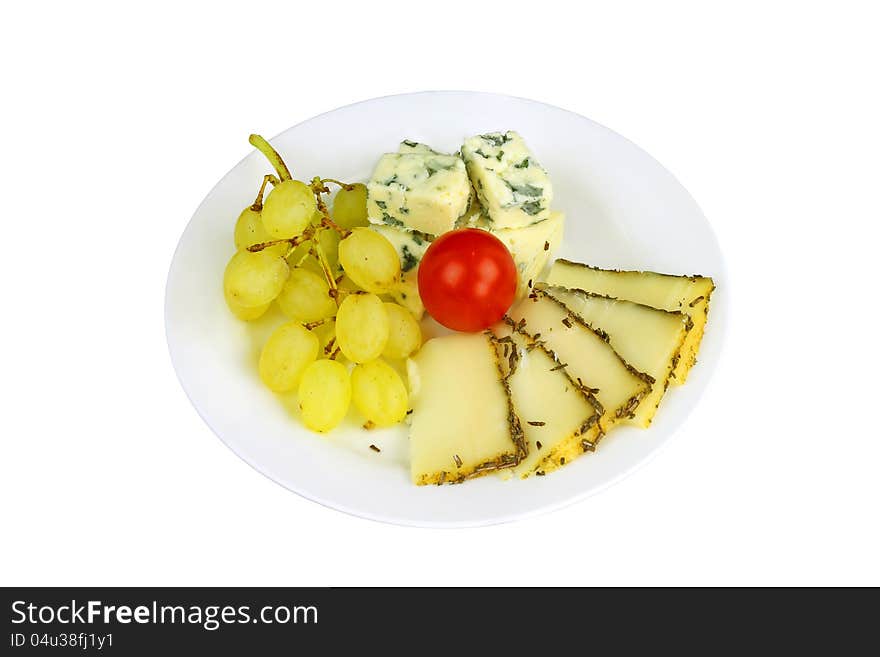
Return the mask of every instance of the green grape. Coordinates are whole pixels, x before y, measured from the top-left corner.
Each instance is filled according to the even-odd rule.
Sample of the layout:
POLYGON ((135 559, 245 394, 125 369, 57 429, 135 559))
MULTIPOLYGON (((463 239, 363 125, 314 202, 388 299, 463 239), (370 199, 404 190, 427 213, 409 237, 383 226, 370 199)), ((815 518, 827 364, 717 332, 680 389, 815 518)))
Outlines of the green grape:
POLYGON ((336 311, 336 305, 329 293, 329 287, 324 277, 306 269, 298 267, 291 270, 290 274, 281 292, 277 298, 280 309, 287 317, 306 323, 332 317, 336 311))
POLYGON ((382 354, 385 358, 398 359, 406 359, 420 348, 422 336, 420 326, 411 313, 401 306, 395 303, 385 302, 384 306, 389 317, 389 337, 382 354))
POLYGON ((234 240, 236 249, 241 250, 255 244, 267 242, 273 239, 264 228, 260 212, 248 207, 243 210, 236 221, 234 232, 234 240))
MULTIPOLYGON (((234 231, 234 240, 236 249, 241 250, 256 244, 272 241, 273 239, 265 229, 262 220, 261 213, 248 206, 238 217, 234 231)), ((264 250, 283 257, 290 247, 286 242, 268 247, 264 250)))
POLYGON ((228 292, 224 288, 224 296, 229 308, 236 317, 241 320, 246 321, 254 320, 260 317, 267 311, 271 304, 271 302, 259 306, 249 307, 242 306, 229 296, 228 292))
POLYGON ((272 239, 287 239, 299 236, 309 224, 316 208, 316 200, 310 188, 304 182, 293 180, 285 180, 273 188, 266 198, 262 210, 262 219, 264 227, 272 239))
POLYGON ((381 298, 373 294, 351 294, 342 301, 337 312, 336 323, 337 344, 344 355, 350 360, 356 363, 370 361, 380 356, 387 342, 389 334, 389 319, 381 298))
POLYGON ((237 307, 251 308, 268 304, 280 293, 289 274, 289 268, 285 259, 268 251, 252 252, 243 250, 237 252, 228 262, 224 275, 224 292, 227 299, 233 301, 237 307))
POLYGON ((340 189, 334 199, 332 217, 339 226, 349 229, 368 225, 367 212, 367 189, 364 184, 356 183, 352 190, 340 189))
POLYGON ((398 282, 401 272, 400 259, 393 245, 383 236, 367 228, 355 228, 350 235, 340 242, 338 250, 340 262, 345 272, 357 285, 370 292, 380 294, 388 291, 398 282))
POLYGON ((319 346, 319 338, 297 322, 289 322, 278 327, 271 335, 262 349, 259 361, 259 375, 264 384, 275 392, 287 392, 297 387, 304 371, 317 357, 319 346))
POLYGON ((345 366, 334 360, 322 359, 312 362, 303 372, 298 391, 299 404, 303 421, 308 428, 318 432, 326 432, 337 426, 346 415, 351 401, 351 383, 349 373, 345 366))
POLYGON ((387 426, 395 424, 403 420, 408 409, 408 395, 407 390, 399 374, 390 366, 380 359, 357 365, 351 373, 352 399, 355 406, 363 416, 377 426, 387 426))

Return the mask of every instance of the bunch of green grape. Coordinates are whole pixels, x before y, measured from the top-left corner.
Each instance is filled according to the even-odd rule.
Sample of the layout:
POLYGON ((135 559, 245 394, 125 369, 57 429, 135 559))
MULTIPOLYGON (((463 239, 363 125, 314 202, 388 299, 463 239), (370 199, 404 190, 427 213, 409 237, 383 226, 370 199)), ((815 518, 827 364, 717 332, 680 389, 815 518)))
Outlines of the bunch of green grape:
POLYGON ((384 236, 368 229, 365 185, 340 183, 331 215, 320 196, 328 191, 324 180, 315 178, 310 183, 294 180, 279 154, 263 138, 252 134, 251 141, 272 163, 278 175, 267 175, 254 203, 240 213, 233 233, 236 250, 224 272, 224 296, 231 311, 241 320, 251 321, 263 316, 274 301, 289 321, 277 327, 262 348, 258 367, 260 378, 270 390, 280 393, 296 392, 303 423, 313 431, 328 432, 342 421, 352 403, 365 420, 365 426, 387 426, 403 421, 408 409, 408 392, 401 376, 387 361, 402 361, 420 348, 422 338, 419 324, 409 311, 384 297, 400 282, 401 264, 395 248, 384 236), (262 199, 269 183, 273 189, 262 199))

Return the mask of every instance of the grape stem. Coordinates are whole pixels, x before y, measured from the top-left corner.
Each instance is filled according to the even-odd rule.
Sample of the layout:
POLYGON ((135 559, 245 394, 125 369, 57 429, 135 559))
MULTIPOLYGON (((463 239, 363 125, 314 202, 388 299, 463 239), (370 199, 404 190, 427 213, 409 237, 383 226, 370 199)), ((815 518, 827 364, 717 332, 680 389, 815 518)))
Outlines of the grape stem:
POLYGON ((321 226, 335 230, 343 239, 349 235, 350 235, 351 231, 341 227, 333 221, 330 215, 329 210, 318 192, 315 193, 317 208, 322 215, 321 226))
POLYGON ((343 189, 347 191, 351 191, 355 188, 355 184, 344 183, 335 179, 331 178, 323 178, 319 180, 322 184, 328 182, 334 183, 339 186, 343 189))
POLYGON ((320 264, 329 288, 329 294, 338 307, 339 302, 337 285, 330 266, 323 249, 318 239, 314 239, 311 245, 320 264))
POLYGON ((258 252, 275 245, 285 243, 289 244, 291 247, 295 247, 304 242, 312 238, 314 234, 314 230, 307 229, 305 232, 298 236, 293 238, 283 238, 255 244, 247 247, 247 250, 251 252, 258 252))
POLYGON ((262 211, 263 203, 263 197, 267 184, 270 183, 276 187, 279 183, 278 179, 273 174, 266 174, 264 178, 256 198, 254 202, 251 206, 251 210, 258 212, 262 211))
POLYGON ((251 134, 249 138, 249 143, 259 150, 269 161, 275 169, 281 181, 291 180, 292 178, 290 171, 277 151, 261 136, 257 134, 251 134))
POLYGON ((323 200, 321 194, 325 193, 329 193, 329 189, 324 185, 324 181, 330 181, 342 186, 345 188, 352 187, 330 178, 322 179, 316 176, 312 180, 310 185, 316 200, 317 209, 322 215, 322 226, 335 230, 344 239, 352 232, 341 227, 333 221, 330 215, 329 210, 323 200))

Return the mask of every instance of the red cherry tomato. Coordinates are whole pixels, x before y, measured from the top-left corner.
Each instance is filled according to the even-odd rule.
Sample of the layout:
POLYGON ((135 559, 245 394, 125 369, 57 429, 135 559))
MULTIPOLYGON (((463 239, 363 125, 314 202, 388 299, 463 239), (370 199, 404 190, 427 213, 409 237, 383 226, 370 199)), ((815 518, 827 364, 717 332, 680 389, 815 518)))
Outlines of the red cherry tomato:
POLYGON ((485 329, 501 319, 514 301, 517 283, 517 269, 509 251, 497 237, 485 231, 472 228, 466 228, 445 233, 433 242, 422 257, 418 272, 419 293, 427 311, 436 321, 453 330, 473 332, 485 329))

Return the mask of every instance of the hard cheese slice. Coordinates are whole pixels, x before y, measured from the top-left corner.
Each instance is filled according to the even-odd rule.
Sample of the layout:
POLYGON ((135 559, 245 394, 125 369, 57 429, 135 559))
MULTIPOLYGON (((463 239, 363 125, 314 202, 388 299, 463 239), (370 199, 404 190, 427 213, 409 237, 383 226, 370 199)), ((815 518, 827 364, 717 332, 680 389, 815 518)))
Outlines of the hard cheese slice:
POLYGON ((519 418, 527 445, 527 454, 514 470, 515 475, 525 478, 534 472, 546 473, 572 460, 585 452, 593 450, 600 435, 599 418, 603 409, 593 395, 574 385, 551 354, 505 323, 492 328, 496 336, 495 345, 509 388, 515 412, 519 418))
POLYGON ((700 276, 678 276, 650 272, 606 270, 561 259, 554 263, 547 278, 548 284, 580 289, 642 304, 665 310, 683 312, 689 316, 693 324, 684 342, 679 360, 673 372, 672 381, 683 384, 692 366, 696 363, 696 357, 706 324, 710 297, 715 287, 712 278, 700 276))
POLYGON ((606 334, 612 347, 629 363, 655 380, 651 393, 642 400, 635 412, 634 423, 642 427, 648 427, 665 392, 679 356, 680 351, 691 326, 688 316, 679 312, 667 311, 628 301, 623 301, 582 291, 558 287, 547 287, 546 292, 584 320, 593 328, 606 334))
POLYGON ((410 434, 411 478, 416 485, 454 483, 495 470, 515 466, 525 455, 526 449, 523 434, 513 408, 495 349, 488 334, 455 334, 432 339, 425 343, 416 356, 408 361, 408 376, 410 384, 412 409, 410 434))
POLYGON ((632 418, 641 400, 650 393, 653 380, 649 375, 640 372, 624 361, 611 346, 603 335, 594 330, 560 302, 554 299, 541 290, 535 290, 532 295, 511 309, 509 316, 519 329, 553 353, 572 382, 594 393, 604 410, 600 420, 602 430, 606 431, 620 420, 632 418))

